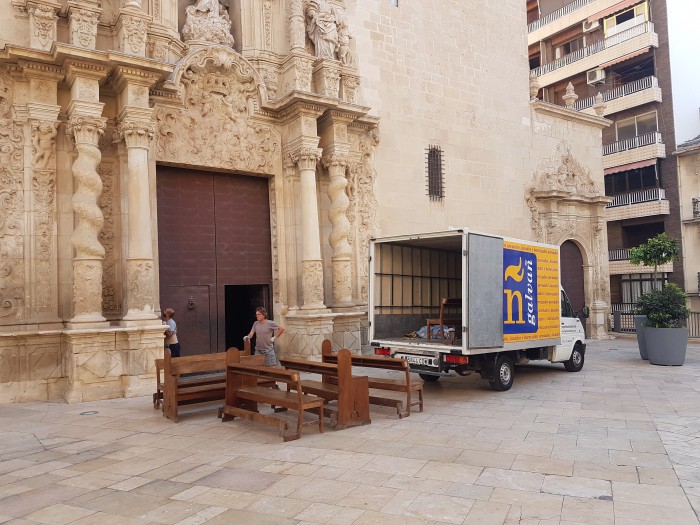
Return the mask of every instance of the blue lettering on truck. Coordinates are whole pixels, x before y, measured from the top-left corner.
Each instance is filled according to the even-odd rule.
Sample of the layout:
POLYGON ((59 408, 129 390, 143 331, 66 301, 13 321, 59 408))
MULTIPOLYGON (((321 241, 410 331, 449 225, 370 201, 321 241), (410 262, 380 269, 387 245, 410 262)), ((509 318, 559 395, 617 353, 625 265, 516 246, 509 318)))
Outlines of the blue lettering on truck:
POLYGON ((503 254, 504 279, 503 288, 504 293, 503 300, 503 312, 504 334, 537 333, 538 327, 537 272, 537 256, 533 253, 509 249, 504 249, 503 254))

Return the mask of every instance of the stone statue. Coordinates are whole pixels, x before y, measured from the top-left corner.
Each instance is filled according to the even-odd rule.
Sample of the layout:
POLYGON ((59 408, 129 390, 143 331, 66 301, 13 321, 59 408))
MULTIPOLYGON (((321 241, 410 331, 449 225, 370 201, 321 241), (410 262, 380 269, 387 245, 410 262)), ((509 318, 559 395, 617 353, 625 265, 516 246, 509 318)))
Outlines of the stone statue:
POLYGON ((208 42, 208 43, 225 45, 233 47, 234 43, 234 39, 230 32, 232 23, 229 16, 227 8, 218 0, 197 0, 195 4, 191 5, 186 8, 186 21, 181 33, 185 42, 192 41, 208 42))
POLYGON ((353 65, 354 60, 349 48, 350 39, 354 37, 350 32, 346 16, 342 9, 335 7, 337 22, 338 43, 337 48, 338 58, 343 65, 353 65))
POLYGON ((338 29, 335 8, 329 4, 326 0, 310 0, 306 8, 306 26, 307 34, 314 44, 315 48, 315 55, 320 58, 336 59, 336 51, 338 47, 338 29))

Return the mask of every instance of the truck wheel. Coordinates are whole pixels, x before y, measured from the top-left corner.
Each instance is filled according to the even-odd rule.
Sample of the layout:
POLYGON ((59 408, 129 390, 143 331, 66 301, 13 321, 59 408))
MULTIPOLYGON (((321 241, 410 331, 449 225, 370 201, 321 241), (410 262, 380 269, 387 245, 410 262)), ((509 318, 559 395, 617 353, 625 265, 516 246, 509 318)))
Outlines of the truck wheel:
POLYGON ((437 382, 440 378, 440 376, 428 374, 419 373, 418 376, 426 382, 432 383, 433 382, 437 382))
POLYGON ((514 364, 512 359, 506 355, 499 355, 495 360, 494 380, 489 382, 492 388, 497 391, 506 391, 510 389, 512 385, 514 377, 514 364))
POLYGON ((576 343, 572 351, 570 359, 564 362, 564 366, 567 371, 572 372, 576 372, 580 371, 583 367, 584 363, 584 354, 581 345, 578 343, 576 343))

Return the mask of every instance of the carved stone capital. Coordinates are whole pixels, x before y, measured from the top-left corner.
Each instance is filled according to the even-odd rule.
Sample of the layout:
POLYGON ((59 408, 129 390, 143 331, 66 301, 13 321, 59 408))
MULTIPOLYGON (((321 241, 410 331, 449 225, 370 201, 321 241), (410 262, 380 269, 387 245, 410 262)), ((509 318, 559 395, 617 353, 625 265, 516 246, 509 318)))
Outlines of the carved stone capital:
POLYGON ((297 165, 300 170, 315 170, 317 163, 321 157, 322 150, 319 148, 301 148, 290 153, 289 155, 292 162, 297 165))
POLYGON ((348 164, 349 156, 344 154, 332 154, 330 155, 324 155, 321 160, 322 164, 326 169, 333 170, 342 168, 344 170, 348 164))
POLYGON ((82 144, 97 145, 100 137, 105 132, 107 118, 102 118, 78 116, 74 116, 69 119, 67 129, 67 134, 74 136, 76 144, 82 144))
POLYGON ((155 126, 150 122, 131 120, 124 120, 118 124, 118 132, 120 137, 123 138, 126 144, 127 148, 142 148, 147 149, 155 133, 155 126))

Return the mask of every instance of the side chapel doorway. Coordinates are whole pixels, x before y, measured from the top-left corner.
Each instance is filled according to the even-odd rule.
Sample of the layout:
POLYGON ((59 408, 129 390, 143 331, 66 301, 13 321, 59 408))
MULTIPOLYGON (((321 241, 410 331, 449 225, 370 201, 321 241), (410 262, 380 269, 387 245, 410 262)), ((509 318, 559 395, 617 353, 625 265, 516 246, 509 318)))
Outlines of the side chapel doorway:
POLYGON ((263 304, 269 311, 272 281, 271 233, 268 179, 259 177, 210 172, 158 165, 156 174, 160 297, 161 310, 173 306, 183 355, 189 355, 224 351, 230 346, 242 347, 241 338, 250 328, 254 319, 254 307, 263 304))
MULTIPOLYGON (((575 311, 580 312, 585 304, 584 278, 583 265, 583 258, 580 250, 576 243, 568 239, 560 246, 561 283, 575 311)), ((581 320, 588 336, 588 329, 586 319, 581 320)))

